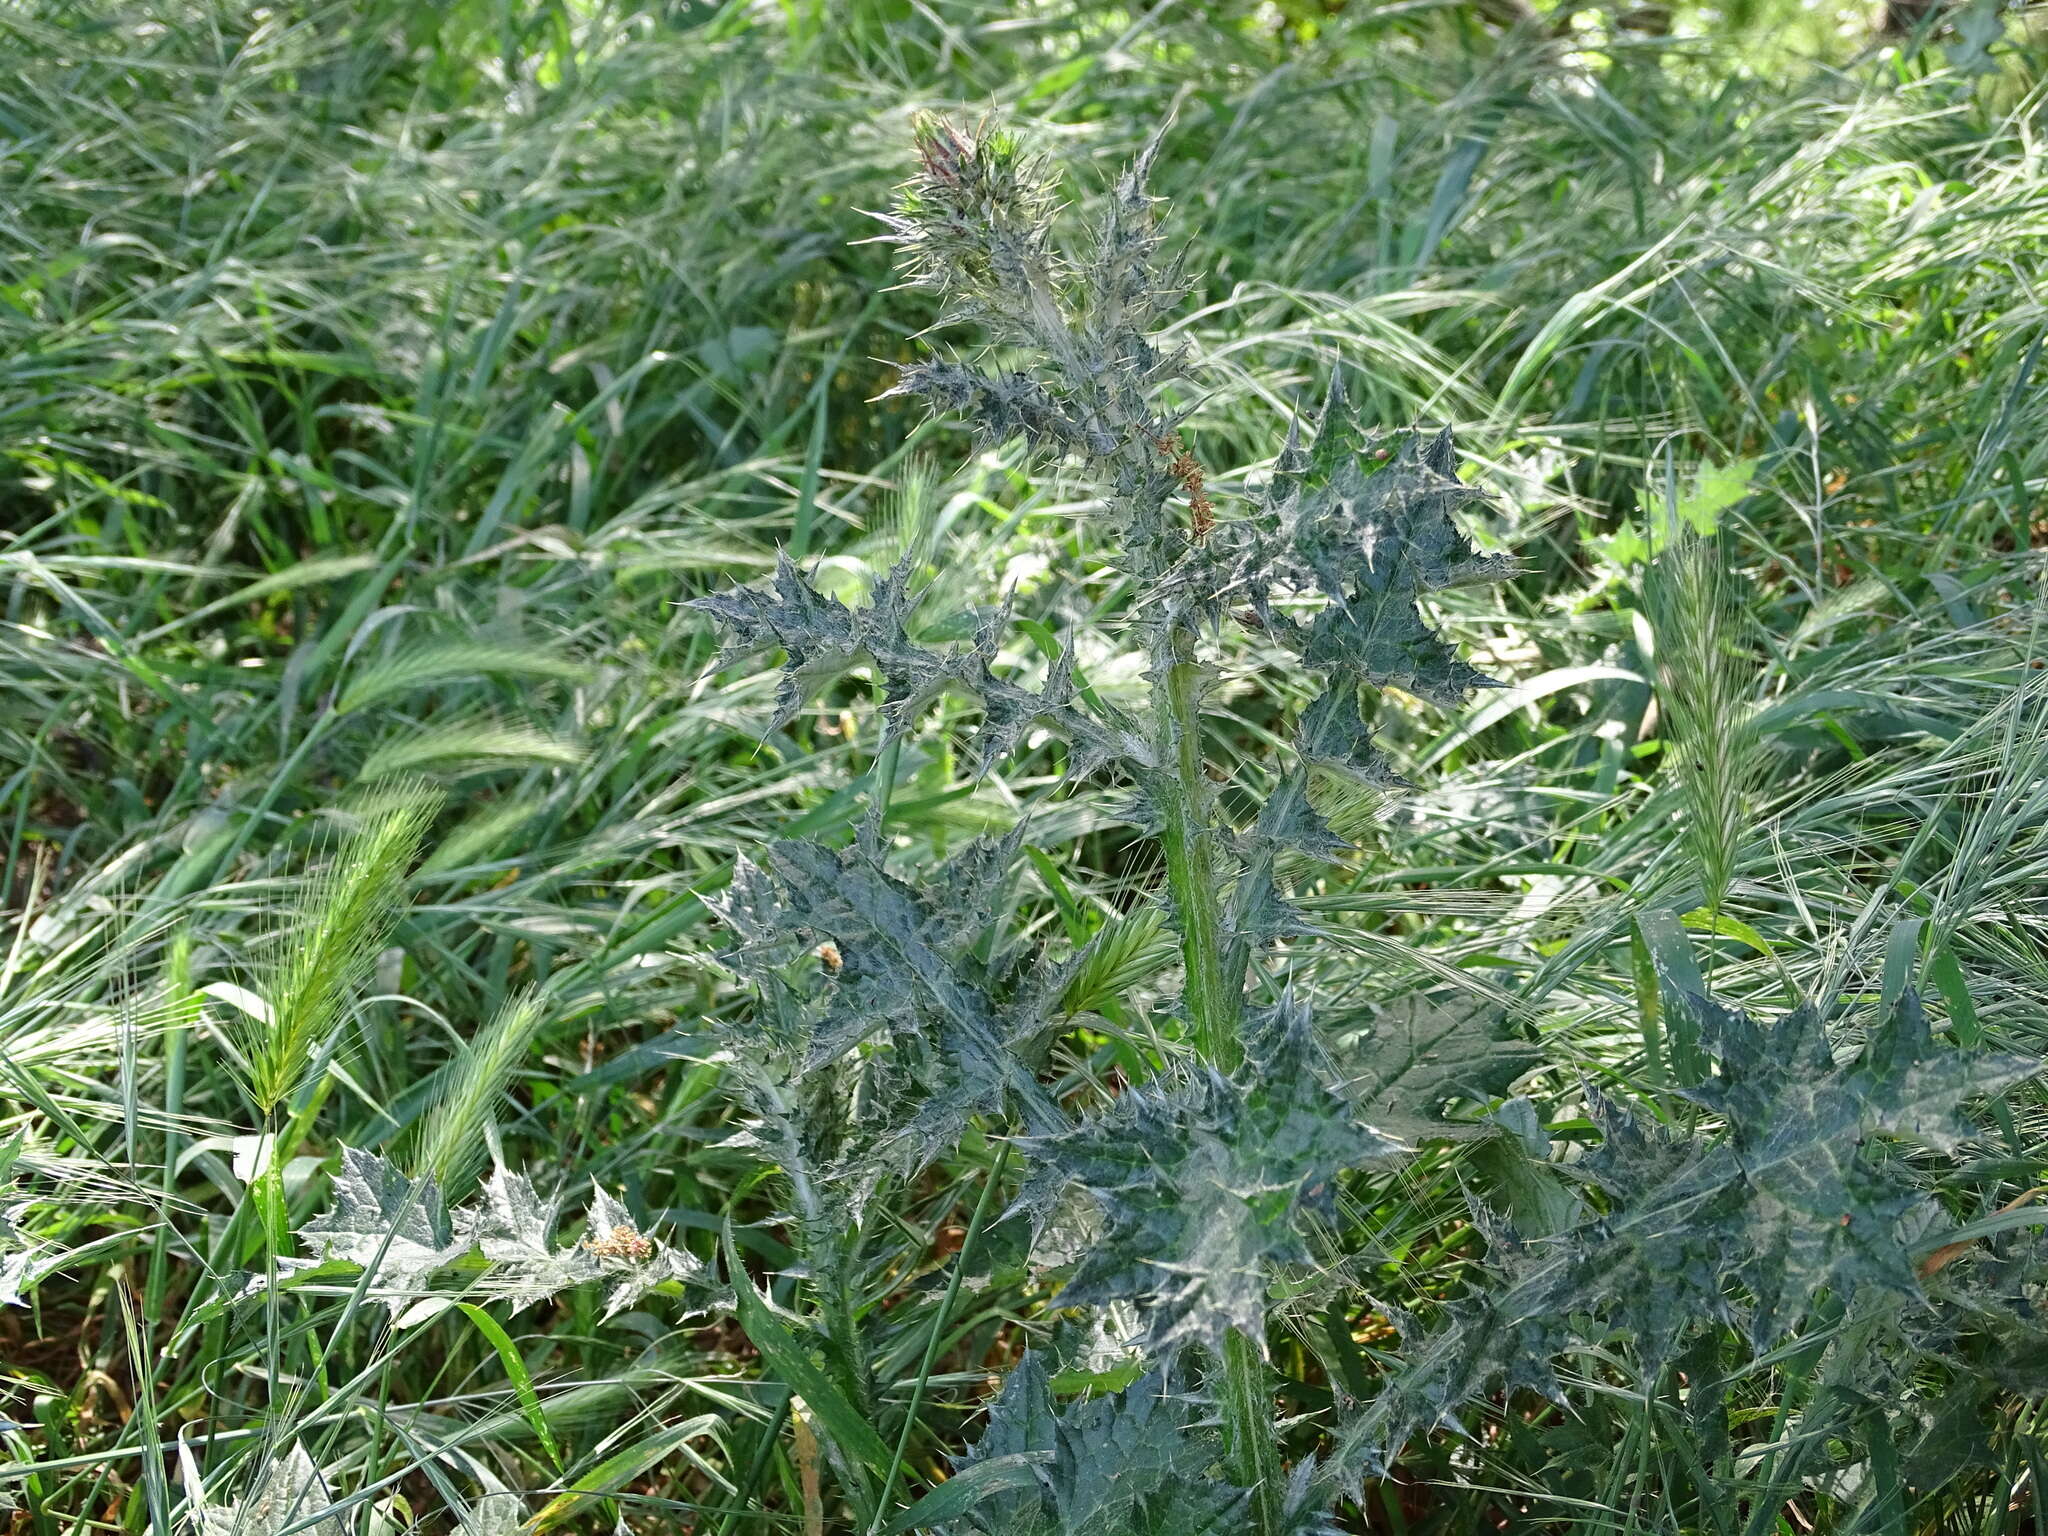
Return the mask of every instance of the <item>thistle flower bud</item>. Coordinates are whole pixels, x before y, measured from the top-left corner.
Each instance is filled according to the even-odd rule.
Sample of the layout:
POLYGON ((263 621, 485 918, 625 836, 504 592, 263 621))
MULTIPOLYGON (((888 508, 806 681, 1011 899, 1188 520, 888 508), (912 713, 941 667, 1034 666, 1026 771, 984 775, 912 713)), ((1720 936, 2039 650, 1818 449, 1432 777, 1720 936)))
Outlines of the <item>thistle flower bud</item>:
POLYGON ((1158 349, 1150 333, 1185 291, 1177 264, 1161 260, 1153 199, 1145 187, 1156 138, 1120 178, 1103 216, 1075 261, 1066 260, 1054 243, 1055 182, 1045 161, 1025 156, 1012 135, 980 129, 969 135, 929 116, 917 124, 918 170, 883 219, 911 284, 940 291, 947 301, 943 322, 974 322, 988 343, 1025 352, 1025 367, 991 371, 939 360, 907 368, 890 394, 914 394, 968 420, 983 438, 997 443, 1021 436, 1029 447, 1089 461, 1106 489, 1105 510, 1137 573, 1165 570, 1189 542, 1170 503, 1182 499, 1194 538, 1205 536, 1215 516, 1199 463, 1176 435, 1177 421, 1152 406, 1157 386, 1184 371, 1182 353, 1158 349))
POLYGON ((903 249, 902 268, 910 285, 944 293, 950 318, 1008 322, 1022 329, 1009 340, 1032 342, 1036 291, 1052 292, 1063 281, 1051 254, 1051 221, 1055 206, 1049 171, 1042 161, 1025 158, 1012 135, 983 131, 967 137, 939 117, 925 116, 915 127, 921 169, 900 191, 893 212, 879 216, 890 231, 883 238, 903 249))

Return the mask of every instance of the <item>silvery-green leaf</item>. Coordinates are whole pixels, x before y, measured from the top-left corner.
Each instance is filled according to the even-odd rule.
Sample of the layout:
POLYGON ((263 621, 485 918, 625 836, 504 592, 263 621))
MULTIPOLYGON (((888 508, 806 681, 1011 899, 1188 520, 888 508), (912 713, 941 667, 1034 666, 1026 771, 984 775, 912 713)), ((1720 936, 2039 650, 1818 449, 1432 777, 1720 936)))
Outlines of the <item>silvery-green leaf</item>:
POLYGON ((604 1316, 608 1318, 629 1307, 660 1286, 671 1281, 698 1286, 708 1285, 713 1277, 708 1266, 685 1251, 677 1249, 640 1230, 628 1208, 599 1185, 593 1184, 593 1200, 588 1216, 589 1233, 581 1249, 595 1261, 599 1273, 610 1282, 604 1316))
POLYGON ((1953 38, 1945 50, 1949 66, 1961 74, 1991 74, 2000 69, 1995 48, 2006 39, 2006 24, 2003 0, 1967 0, 1949 10, 1953 38))
POLYGON ((290 1530, 297 1536, 348 1536, 349 1522, 340 1515, 322 1515, 333 1503, 321 1474, 300 1443, 294 1440, 289 1450, 268 1465, 254 1491, 245 1499, 204 1510, 204 1536, 279 1536, 290 1530))
POLYGON ((973 1507, 943 1527, 948 1536, 1212 1536, 1231 1529, 1245 1507, 1246 1495, 1221 1476, 1221 1449, 1207 1406, 1173 1390, 1165 1376, 1155 1371, 1119 1392, 1056 1407, 1046 1372, 1036 1355, 1027 1353, 1005 1382, 980 1441, 956 1463, 956 1477, 993 1464, 1025 1474, 993 1481, 973 1507))
POLYGON ((1822 1296, 1843 1313, 1889 1302, 1922 1306, 1916 1255, 1932 1246, 1942 1221, 1884 1138, 1899 1137, 1952 1148, 1970 1129, 1962 1104, 2036 1074, 2042 1064, 2015 1057, 1954 1050, 1933 1042, 1917 996, 1908 991, 1876 1018, 1855 1056, 1839 1063, 1817 1009, 1801 1006, 1770 1027, 1698 993, 1672 992, 1675 1005, 1688 1011, 1716 1070, 1685 1095, 1721 1118, 1717 1133, 1698 1137, 1588 1090, 1588 1106, 1602 1143, 1574 1166, 1605 1207, 1554 1238, 1527 1241, 1482 1210, 1476 1213, 1499 1284, 1475 1300, 1454 1306, 1444 1326, 1410 1338, 1405 1367, 1343 1433, 1344 1460, 1354 1468, 1377 1469, 1411 1433, 1454 1420, 1461 1404, 1504 1386, 1556 1391, 1549 1362, 1575 1346, 1627 1337, 1654 1372, 1704 1323, 1734 1327, 1758 1354, 1783 1345, 1822 1296))
POLYGON ((0 1254, 0 1305, 11 1306, 26 1305, 26 1296, 30 1287, 34 1255, 25 1251, 0 1254))
POLYGON ((617 1265, 607 1264, 607 1273, 613 1276, 613 1282, 607 1294, 603 1316, 609 1318, 634 1305, 662 1286, 672 1282, 689 1287, 709 1290, 715 1278, 709 1266, 689 1253, 665 1244, 656 1244, 651 1254, 644 1259, 617 1265))
POLYGON ((577 1244, 559 1244, 554 1233, 560 1202, 540 1197, 529 1179, 500 1167, 486 1180, 478 1206, 469 1211, 470 1234, 489 1265, 478 1283, 481 1289, 511 1301, 517 1310, 598 1276, 598 1260, 577 1244))
POLYGON ((970 759, 978 775, 1017 747, 1030 727, 1041 723, 1069 742, 1077 757, 1073 770, 1078 777, 1116 759, 1146 760, 1148 754, 1141 738, 1122 721, 1100 721, 1075 704, 1076 691, 1066 658, 1054 666, 1044 688, 1035 692, 1002 678, 994 672, 1001 622, 982 625, 970 647, 938 650, 913 641, 907 626, 918 599, 910 592, 911 566, 901 563, 878 584, 869 603, 857 610, 818 592, 784 554, 768 589, 743 588, 693 601, 692 606, 717 618, 732 637, 724 658, 729 663, 766 648, 781 648, 785 655, 774 726, 780 729, 822 688, 865 659, 884 679, 886 736, 892 741, 907 733, 926 706, 951 689, 979 699, 984 712, 981 728, 970 736, 970 759))
POLYGON ((466 1230, 488 1263, 477 1288, 522 1307, 583 1283, 601 1280, 609 1284, 605 1316, 611 1316, 670 1281, 703 1287, 711 1283, 710 1269, 693 1256, 641 1231, 625 1204, 594 1183, 584 1239, 564 1243, 555 1234, 560 1201, 540 1198, 528 1178, 499 1169, 487 1180, 479 1205, 465 1214, 466 1230))
POLYGON ((559 1200, 542 1198, 526 1175, 511 1172, 501 1166, 494 1169, 483 1185, 478 1206, 471 1212, 471 1232, 483 1255, 494 1263, 519 1263, 547 1257, 554 1248, 554 1227, 559 1215, 559 1200))
POLYGON ((1103 1114, 1035 1148, 1093 1198, 1102 1212, 1105 1229, 1081 1257, 1061 1299, 1079 1303, 1133 1303, 1145 1319, 1148 1346, 1161 1351, 1190 1340, 1218 1349, 1232 1327, 1261 1340, 1272 1269, 1308 1258, 1304 1238, 1311 1218, 1331 1211, 1341 1174, 1405 1149, 1357 1118, 1328 1084, 1306 1010, 1291 998, 1247 1019, 1245 1070, 1237 1082, 1200 1071, 1178 1082, 1127 1089, 1103 1114))
MULTIPOLYGON (((928 1157, 959 1132, 969 1115, 1009 1101, 1035 1130, 1052 1130, 1066 1122, 1006 1043, 1033 1032, 1059 1002, 1055 988, 1027 989, 1017 1002, 994 995, 999 979, 966 955, 966 941, 997 921, 988 865, 972 859, 921 888, 897 879, 863 849, 835 850, 804 842, 782 840, 769 848, 766 867, 778 924, 828 938, 836 947, 840 968, 826 983, 833 993, 818 1035, 822 1049, 837 1054, 872 1030, 888 1025, 929 1093, 918 1123, 919 1158, 928 1157)), ((810 1057, 810 1071, 829 1059, 821 1052, 810 1057)))
POLYGON ((1084 453, 1103 446, 1074 411, 1041 381, 1021 372, 989 373, 946 360, 927 360, 903 369, 888 395, 912 395, 928 401, 936 409, 967 416, 989 442, 999 444, 1021 436, 1031 448, 1084 453))
POLYGON ((1505 579, 1516 570, 1513 560, 1479 554, 1450 515, 1486 498, 1458 478, 1449 433, 1407 435, 1389 462, 1368 469, 1365 439, 1343 398, 1340 378, 1336 376, 1311 450, 1284 459, 1259 516, 1192 557, 1178 579, 1199 604, 1216 611, 1248 604, 1252 622, 1293 650, 1310 669, 1327 674, 1332 698, 1361 682, 1392 687, 1448 707, 1492 681, 1464 661, 1423 615, 1419 600, 1432 591, 1505 579), (1301 598, 1320 604, 1306 621, 1290 615, 1288 607, 1301 598))
POLYGON ((1296 730, 1295 747, 1304 763, 1368 788, 1391 791, 1407 786, 1377 744, 1360 711, 1355 688, 1341 682, 1325 689, 1304 711, 1296 730))
MULTIPOLYGON (((26 1293, 33 1287, 38 1252, 41 1246, 21 1224, 20 1216, 26 1205, 0 1208, 0 1305, 26 1305, 26 1293)), ((13 1149, 0 1147, 0 1156, 10 1153, 13 1149)), ((0 1164, 0 1172, 4 1172, 4 1164, 0 1164)))
MULTIPOLYGON (((279 1255, 274 1262, 274 1279, 280 1288, 294 1276, 322 1268, 325 1260, 279 1255)), ((271 1289, 273 1274, 261 1269, 245 1274, 239 1288, 232 1293, 231 1300, 242 1301, 256 1297, 271 1289)))
POLYGON ((526 1519, 524 1500, 516 1493, 504 1491, 492 1491, 484 1493, 461 1517, 459 1523, 460 1536, 519 1536, 526 1519))
POLYGON ((2042 1061, 2009 1053, 1957 1050, 1935 1043, 1920 996, 1909 989, 1879 1018, 1850 1076, 1847 1091, 1863 1104, 1876 1130, 1949 1153, 1978 1131, 1962 1110, 1968 1100, 2002 1091, 2042 1072, 2042 1061))
POLYGON ((299 1230, 314 1258, 344 1260, 375 1271, 375 1292, 395 1311, 420 1290, 434 1272, 468 1252, 469 1240, 454 1233, 439 1190, 431 1178, 411 1179, 394 1164, 371 1152, 343 1147, 341 1169, 334 1178, 331 1209, 299 1230))

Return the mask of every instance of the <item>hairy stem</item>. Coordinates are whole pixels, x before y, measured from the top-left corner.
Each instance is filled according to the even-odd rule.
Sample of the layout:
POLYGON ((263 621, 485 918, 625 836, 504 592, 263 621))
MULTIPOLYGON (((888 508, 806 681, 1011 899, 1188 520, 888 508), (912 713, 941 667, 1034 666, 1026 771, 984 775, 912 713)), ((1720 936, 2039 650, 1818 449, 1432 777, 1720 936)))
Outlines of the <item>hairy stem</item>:
POLYGON ((1225 941, 1214 851, 1215 828, 1210 814, 1211 796, 1202 759, 1200 710, 1201 674, 1191 628, 1178 623, 1168 632, 1159 660, 1157 688, 1161 757, 1169 769, 1157 786, 1163 825, 1161 835, 1169 888, 1179 929, 1185 978, 1185 999, 1197 1050, 1205 1061, 1228 1074, 1242 1063, 1242 1046, 1237 1033, 1242 987, 1230 985, 1223 962, 1225 941))
POLYGON ((1251 1490, 1250 1529, 1258 1536, 1278 1536, 1283 1530, 1283 1479, 1274 1416, 1274 1397, 1259 1343, 1236 1329, 1227 1336, 1223 1353, 1222 1418, 1228 1474, 1232 1481, 1251 1490))
MULTIPOLYGON (((1214 845, 1218 831, 1202 751, 1200 700, 1203 682, 1191 624, 1175 623, 1167 631, 1156 660, 1160 759, 1171 767, 1158 786, 1163 822, 1161 839, 1181 940, 1187 1006, 1198 1054, 1219 1072, 1232 1073, 1243 1064, 1243 1048, 1239 1030, 1244 975, 1242 965, 1228 969, 1214 845)), ((1227 1466, 1232 1480, 1253 1490, 1251 1509, 1253 1536, 1279 1536, 1282 1482, 1271 1392, 1261 1342, 1233 1329, 1227 1337, 1220 1361, 1222 1420, 1227 1466)))

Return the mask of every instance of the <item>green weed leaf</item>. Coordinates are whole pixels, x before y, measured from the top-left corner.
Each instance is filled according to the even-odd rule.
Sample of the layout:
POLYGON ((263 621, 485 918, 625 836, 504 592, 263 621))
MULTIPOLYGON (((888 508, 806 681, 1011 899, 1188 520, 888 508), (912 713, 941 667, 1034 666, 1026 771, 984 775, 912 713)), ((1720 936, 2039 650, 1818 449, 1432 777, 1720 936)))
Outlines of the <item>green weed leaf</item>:
POLYGON ((973 1506, 945 1528, 946 1536, 1201 1536, 1220 1531, 1245 1507, 1246 1495, 1219 1476, 1221 1446, 1200 1405, 1173 1391, 1166 1377, 1156 1372, 1115 1393, 1056 1408, 1044 1367, 1028 1353, 1007 1379, 980 1440, 959 1465, 959 1477, 975 1479, 973 1506), (979 1471, 1000 1466, 1000 1476, 979 1471))
POLYGON ((1887 1141, 1894 1138, 1951 1151, 1972 1132, 1963 1105, 2037 1075, 2042 1064, 2019 1057, 1948 1049, 1933 1042, 1918 997, 1908 990, 1873 1021, 1859 1050, 1840 1063, 1816 1009, 1802 1006, 1769 1028, 1699 992, 1677 991, 1716 1070, 1684 1093, 1721 1120, 1718 1134, 1696 1138, 1589 1089, 1588 1106, 1603 1141, 1576 1166, 1601 1208, 1556 1237, 1530 1241, 1477 1210, 1499 1286, 1453 1309, 1449 1325, 1430 1335, 1405 1322, 1412 1348, 1406 1365, 1345 1433, 1346 1464, 1374 1469, 1414 1431, 1455 1422, 1459 1406, 1501 1385, 1561 1395, 1550 1362, 1575 1347, 1626 1337, 1653 1376, 1703 1323, 1733 1327, 1757 1353, 1783 1345, 1821 1297, 1842 1312, 1921 1297, 1914 1257, 1944 1223, 1887 1141))
POLYGON ((1135 1303, 1145 1323, 1147 1348, 1164 1352, 1191 1340, 1218 1351, 1231 1328, 1262 1341, 1271 1270, 1307 1259, 1305 1240, 1309 1216, 1331 1212, 1342 1173, 1404 1150, 1398 1142, 1355 1120, 1329 1085, 1305 1007, 1290 999, 1249 1021, 1246 1071, 1234 1082, 1211 1072, 1194 1072, 1181 1081, 1126 1090, 1104 1114, 1040 1145, 1043 1155, 1101 1208, 1105 1230, 1081 1257, 1061 1297, 1070 1303, 1135 1303))

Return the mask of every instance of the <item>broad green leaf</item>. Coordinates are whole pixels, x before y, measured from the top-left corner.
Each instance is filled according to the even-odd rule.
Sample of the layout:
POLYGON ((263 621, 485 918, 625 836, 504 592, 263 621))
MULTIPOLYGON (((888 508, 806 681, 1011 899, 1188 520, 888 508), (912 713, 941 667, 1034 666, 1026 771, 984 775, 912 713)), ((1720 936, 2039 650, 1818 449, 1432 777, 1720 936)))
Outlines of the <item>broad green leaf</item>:
POLYGON ((725 1235, 725 1254, 741 1325, 775 1378, 804 1400, 811 1414, 846 1454, 872 1472, 885 1473, 893 1455, 869 1421, 851 1403, 795 1331, 777 1317, 756 1290, 740 1259, 728 1224, 725 1235))

